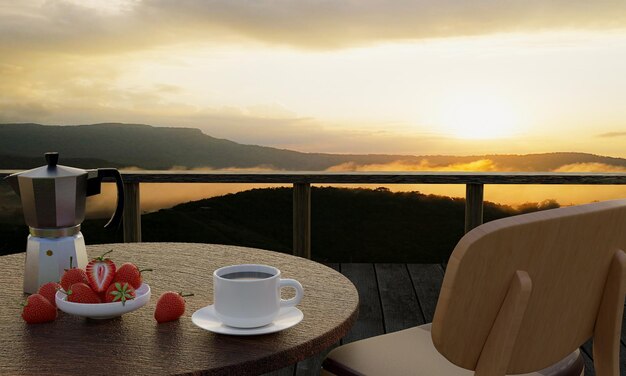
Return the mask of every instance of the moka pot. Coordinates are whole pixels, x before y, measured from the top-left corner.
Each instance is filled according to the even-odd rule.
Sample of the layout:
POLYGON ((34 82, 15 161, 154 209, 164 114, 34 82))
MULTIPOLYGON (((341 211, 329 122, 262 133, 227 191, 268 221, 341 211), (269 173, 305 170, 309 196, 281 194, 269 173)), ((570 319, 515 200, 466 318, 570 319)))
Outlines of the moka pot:
POLYGON ((52 281, 58 282, 64 270, 70 268, 70 256, 73 261, 73 266, 84 268, 87 262, 86 248, 80 227, 85 217, 86 197, 101 193, 101 181, 109 176, 115 180, 117 189, 117 204, 115 212, 105 226, 117 228, 121 221, 124 203, 123 181, 118 170, 111 168, 105 168, 86 170, 58 165, 59 154, 55 152, 45 153, 47 165, 11 175, 5 178, 19 196, 21 200, 25 221, 29 227, 24 278, 24 291, 28 293, 36 293, 40 285, 52 281))

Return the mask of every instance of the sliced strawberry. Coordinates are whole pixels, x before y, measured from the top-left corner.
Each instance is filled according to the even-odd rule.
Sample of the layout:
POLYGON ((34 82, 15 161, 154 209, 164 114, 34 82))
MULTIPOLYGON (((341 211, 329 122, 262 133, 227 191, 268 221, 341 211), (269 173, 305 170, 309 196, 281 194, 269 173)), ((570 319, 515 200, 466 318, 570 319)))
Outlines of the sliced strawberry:
POLYGON ((120 302, 124 305, 127 300, 133 300, 136 296, 135 289, 127 283, 113 282, 109 287, 106 292, 105 302, 120 302))
POLYGON ((116 272, 116 267, 112 260, 103 256, 113 251, 111 250, 92 260, 86 265, 86 273, 89 284, 94 291, 98 293, 106 291, 111 283, 116 272))

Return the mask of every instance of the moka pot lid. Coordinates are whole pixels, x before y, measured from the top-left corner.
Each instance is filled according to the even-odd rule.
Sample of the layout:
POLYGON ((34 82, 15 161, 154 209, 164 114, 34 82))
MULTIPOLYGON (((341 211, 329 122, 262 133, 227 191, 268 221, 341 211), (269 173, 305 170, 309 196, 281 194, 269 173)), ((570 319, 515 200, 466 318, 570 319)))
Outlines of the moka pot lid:
POLYGON ((80 224, 84 220, 88 181, 91 174, 97 177, 97 170, 93 172, 65 166, 57 165, 59 154, 54 152, 44 154, 48 165, 11 175, 7 179, 21 199, 24 217, 27 225, 32 228, 44 229, 73 227, 80 224))
POLYGON ((47 165, 36 168, 16 174, 22 179, 51 179, 72 177, 73 176, 78 177, 87 174, 86 170, 61 165, 57 165, 59 157, 58 152, 49 152, 45 154, 47 165))

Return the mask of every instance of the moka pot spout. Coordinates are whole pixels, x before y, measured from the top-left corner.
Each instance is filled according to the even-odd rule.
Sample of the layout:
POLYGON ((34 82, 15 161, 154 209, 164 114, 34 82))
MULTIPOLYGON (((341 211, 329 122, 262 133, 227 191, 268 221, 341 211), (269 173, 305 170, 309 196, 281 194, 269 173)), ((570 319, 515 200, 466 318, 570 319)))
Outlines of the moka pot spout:
POLYGON ((6 176, 4 179, 12 188, 17 195, 20 196, 20 192, 18 179, 18 175, 16 174, 11 174, 13 175, 6 176))

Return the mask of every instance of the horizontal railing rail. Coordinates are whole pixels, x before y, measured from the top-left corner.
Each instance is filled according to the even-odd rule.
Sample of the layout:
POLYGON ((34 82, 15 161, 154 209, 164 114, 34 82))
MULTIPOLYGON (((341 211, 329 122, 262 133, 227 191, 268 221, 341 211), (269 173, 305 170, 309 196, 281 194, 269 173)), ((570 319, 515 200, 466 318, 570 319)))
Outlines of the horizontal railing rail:
MULTIPOLYGON (((541 172, 375 172, 225 172, 213 171, 209 172, 189 171, 121 171, 125 187, 124 234, 124 242, 141 242, 141 232, 140 183, 241 183, 264 184, 293 184, 293 253, 300 256, 310 258, 311 222, 311 213, 310 184, 466 184, 465 228, 467 232, 483 223, 483 200, 485 184, 538 185, 626 185, 626 173, 563 173, 541 172)), ((16 172, 18 170, 0 170, 0 178, 16 172)))

